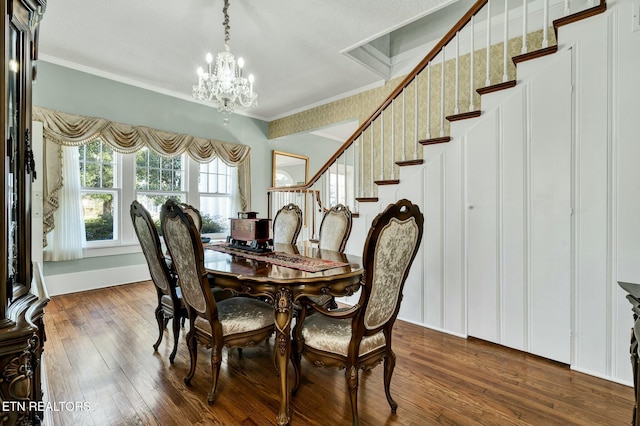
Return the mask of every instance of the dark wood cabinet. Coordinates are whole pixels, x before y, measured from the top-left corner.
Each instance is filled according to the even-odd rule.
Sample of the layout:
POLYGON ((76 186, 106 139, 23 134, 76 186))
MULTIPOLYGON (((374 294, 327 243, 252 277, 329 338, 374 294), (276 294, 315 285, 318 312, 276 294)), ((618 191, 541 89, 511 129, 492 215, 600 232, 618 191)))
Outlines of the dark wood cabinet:
POLYGON ((630 335, 630 355, 634 386, 634 392, 635 400, 631 424, 633 426, 640 426, 640 408, 639 404, 640 394, 640 355, 639 351, 640 333, 640 284, 636 283, 623 282, 619 281, 619 286, 628 293, 626 297, 632 306, 633 323, 630 335))
POLYGON ((2 241, 0 248, 0 363, 0 424, 40 424, 42 417, 42 404, 37 403, 42 400, 41 373, 43 344, 45 338, 43 315, 48 299, 39 266, 32 263, 31 230, 31 185, 36 176, 32 147, 31 128, 31 90, 37 56, 38 27, 46 6, 46 0, 2 0, 4 20, 2 36, 3 58, 0 84, 4 100, 1 113, 5 142, 0 169, 4 188, 0 194, 1 206, 2 241))

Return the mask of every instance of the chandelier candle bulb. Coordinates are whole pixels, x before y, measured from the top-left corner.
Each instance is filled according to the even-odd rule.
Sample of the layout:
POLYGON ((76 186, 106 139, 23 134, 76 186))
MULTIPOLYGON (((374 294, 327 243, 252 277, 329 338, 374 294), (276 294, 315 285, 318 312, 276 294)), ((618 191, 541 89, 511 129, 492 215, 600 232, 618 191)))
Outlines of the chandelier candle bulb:
POLYGON ((199 87, 202 83, 203 75, 204 71, 202 67, 198 67, 197 69, 197 73, 199 80, 198 86, 199 84, 199 87))
POLYGON ((239 76, 242 77, 242 73, 244 65, 244 61, 243 58, 239 57, 237 63, 238 63, 239 71, 239 76))
POLYGON ((212 66, 213 58, 211 53, 207 53, 206 58, 206 59, 208 70, 209 77, 212 73, 212 66))

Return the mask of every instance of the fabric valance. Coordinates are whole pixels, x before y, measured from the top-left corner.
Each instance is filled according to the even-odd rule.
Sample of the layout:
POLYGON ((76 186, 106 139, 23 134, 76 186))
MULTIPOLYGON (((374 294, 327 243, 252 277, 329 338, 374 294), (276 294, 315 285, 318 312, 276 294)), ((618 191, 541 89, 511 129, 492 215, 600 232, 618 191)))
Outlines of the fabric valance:
POLYGON ((250 147, 246 145, 236 144, 210 139, 206 139, 154 129, 147 127, 113 122, 103 118, 81 116, 45 108, 33 106, 33 120, 43 122, 45 144, 44 155, 45 175, 43 202, 43 214, 45 241, 46 246, 46 234, 54 228, 53 213, 59 207, 57 194, 63 185, 62 172, 62 158, 60 146, 80 146, 99 139, 111 146, 115 151, 124 154, 133 153, 146 146, 163 157, 173 157, 185 153, 199 163, 206 163, 218 158, 229 166, 238 168, 238 189, 240 197, 240 207, 245 211, 250 210, 251 189, 250 162, 250 147))

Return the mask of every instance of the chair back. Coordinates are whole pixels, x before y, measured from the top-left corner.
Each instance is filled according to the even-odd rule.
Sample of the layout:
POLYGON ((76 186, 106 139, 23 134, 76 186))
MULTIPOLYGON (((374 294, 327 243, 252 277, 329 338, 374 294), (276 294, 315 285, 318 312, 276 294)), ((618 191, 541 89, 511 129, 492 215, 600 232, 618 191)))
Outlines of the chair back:
POLYGON ((320 226, 318 249, 343 252, 346 246, 347 241, 351 232, 352 224, 352 215, 348 207, 341 204, 337 204, 327 211, 324 215, 320 226))
POLYGON ((172 280, 169 268, 167 265, 160 241, 157 228, 148 211, 135 199, 130 206, 130 213, 134 228, 148 265, 152 280, 158 289, 165 294, 171 294, 171 288, 170 281, 172 280))
POLYGON ((273 221, 273 244, 295 244, 302 226, 302 214, 301 210, 297 205, 290 203, 281 208, 277 213, 273 221))
POLYGON ((192 219, 196 228, 200 234, 202 228, 202 218, 200 213, 199 210, 192 206, 188 204, 184 203, 179 204, 183 211, 189 215, 192 219))
POLYGON ((365 268, 365 284, 362 288, 360 302, 363 313, 360 320, 364 324, 365 334, 372 334, 384 327, 392 326, 399 311, 403 287, 413 261, 419 248, 423 232, 423 216, 418 207, 405 199, 390 205, 374 219, 366 240, 363 255, 363 264, 365 268))
POLYGON ((183 299, 186 305, 193 309, 200 315, 204 316, 208 306, 216 306, 208 284, 207 275, 204 269, 204 254, 199 233, 190 215, 184 212, 181 207, 172 200, 168 200, 162 207, 160 216, 164 239, 173 261, 173 266, 179 278, 183 299), (207 300, 207 289, 209 289, 208 294, 211 300, 207 300))

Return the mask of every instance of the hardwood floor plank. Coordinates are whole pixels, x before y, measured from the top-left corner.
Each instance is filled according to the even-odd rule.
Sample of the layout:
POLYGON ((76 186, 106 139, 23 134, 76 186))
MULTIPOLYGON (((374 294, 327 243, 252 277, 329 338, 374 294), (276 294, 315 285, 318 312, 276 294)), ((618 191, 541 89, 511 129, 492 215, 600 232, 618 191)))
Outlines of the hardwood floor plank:
MULTIPOLYGON (((182 380, 189 367, 189 355, 185 343, 186 329, 181 330, 177 356, 173 365, 167 360, 174 342, 170 325, 157 352, 152 347, 158 332, 154 312, 157 301, 152 283, 144 282, 80 293, 52 297, 46 313, 47 340, 44 353, 50 389, 47 393, 48 401, 89 402, 91 411, 60 411, 51 413, 55 425, 244 425, 249 426, 274 424, 279 405, 278 377, 272 359, 274 340, 244 350, 241 359, 236 351, 224 350, 216 401, 212 406, 207 403, 211 374, 209 350, 199 346, 196 373, 189 387, 182 380)), ((464 339, 399 321, 394 329, 393 344, 397 362, 391 386, 391 394, 398 403, 398 412, 392 415, 384 393, 382 366, 359 374, 359 410, 362 425, 501 425, 628 424, 631 420, 634 393, 631 388, 570 370, 568 366, 476 339, 464 339)), ((291 425, 348 425, 352 422, 343 371, 317 368, 303 360, 301 386, 298 394, 290 399, 291 425)))

